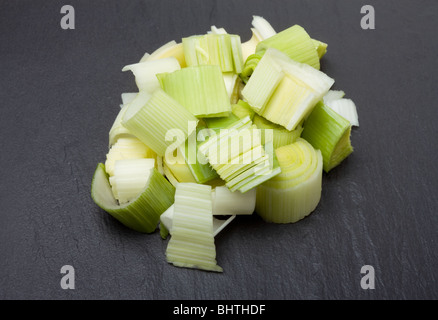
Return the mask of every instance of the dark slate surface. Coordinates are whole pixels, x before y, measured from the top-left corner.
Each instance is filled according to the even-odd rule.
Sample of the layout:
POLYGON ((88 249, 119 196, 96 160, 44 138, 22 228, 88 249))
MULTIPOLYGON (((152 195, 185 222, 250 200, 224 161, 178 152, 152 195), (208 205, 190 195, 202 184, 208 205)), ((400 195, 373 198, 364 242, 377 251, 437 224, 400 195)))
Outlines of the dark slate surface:
POLYGON ((437 159, 437 60, 438 44, 435 40, 438 10, 437 1, 74 1, 39 1, 0 1, 0 136, 0 200, 0 298, 7 299, 438 299, 438 241, 437 192, 438 188, 437 159), (239 217, 216 240, 218 262, 226 272, 220 274, 177 268, 166 263, 164 252, 167 244, 158 234, 144 235, 128 230, 97 207, 90 198, 90 182, 96 164, 106 158, 108 131, 119 109, 120 93, 136 90, 131 74, 121 72, 121 68, 170 40, 205 32, 213 24, 249 40, 252 14, 264 15, 278 32, 293 24, 301 24, 314 37, 330 44, 321 69, 337 80, 334 88, 343 90, 357 103, 361 126, 351 134, 355 151, 341 166, 324 176, 322 199, 316 211, 306 219, 294 225, 265 224, 258 216, 239 217), (76 11, 76 30, 62 30, 60 9, 63 4, 72 4, 76 11), (375 5, 376 30, 362 30, 360 9, 365 3, 375 5), (76 269, 76 290, 62 290, 60 268, 68 263, 76 269), (374 266, 376 274, 376 290, 362 290, 360 268, 366 264, 374 266))

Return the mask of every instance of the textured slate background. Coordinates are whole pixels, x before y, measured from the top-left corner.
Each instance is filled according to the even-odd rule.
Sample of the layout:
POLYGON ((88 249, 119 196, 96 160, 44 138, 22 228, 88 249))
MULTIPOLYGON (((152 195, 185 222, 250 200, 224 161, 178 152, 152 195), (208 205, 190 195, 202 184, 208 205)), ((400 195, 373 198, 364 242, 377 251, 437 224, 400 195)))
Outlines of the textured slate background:
POLYGON ((438 5, 436 1, 147 1, 0 1, 0 169, 0 299, 434 299, 438 299, 437 156, 437 55, 438 5), (212 24, 242 36, 243 42, 250 38, 249 28, 253 14, 265 16, 277 31, 299 23, 314 37, 329 43, 328 54, 323 58, 322 69, 336 80, 335 88, 343 90, 357 103, 361 126, 351 134, 355 151, 341 166, 324 176, 322 199, 316 211, 306 219, 294 225, 265 224, 258 216, 240 217, 216 239, 218 262, 226 272, 220 274, 177 268, 166 263, 164 252, 167 244, 158 234, 144 235, 128 230, 97 207, 90 198, 90 182, 96 164, 105 160, 108 132, 119 109, 120 93, 136 90, 132 75, 120 69, 170 40, 206 32, 212 24), (76 11, 76 30, 62 30, 60 8, 65 4, 72 4, 76 11), (376 12, 376 30, 362 30, 360 8, 366 4, 373 4, 376 12), (376 273, 376 290, 362 290, 360 268, 366 264, 374 266, 376 273), (75 267, 76 290, 62 290, 60 268, 67 263, 75 267))

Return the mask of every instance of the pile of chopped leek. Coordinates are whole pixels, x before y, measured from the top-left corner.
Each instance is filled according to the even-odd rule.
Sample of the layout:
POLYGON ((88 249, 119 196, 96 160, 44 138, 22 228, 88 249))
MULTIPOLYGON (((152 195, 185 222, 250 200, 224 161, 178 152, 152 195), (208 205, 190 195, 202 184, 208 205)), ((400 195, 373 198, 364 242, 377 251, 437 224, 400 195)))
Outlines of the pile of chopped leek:
POLYGON ((139 62, 125 66, 121 71, 132 71, 139 92, 123 93, 121 108, 109 132, 109 150, 104 164, 99 162, 92 180, 91 195, 96 204, 127 227, 142 233, 152 233, 159 229, 162 239, 170 238, 165 254, 167 261, 176 266, 222 272, 222 268, 217 264, 214 237, 238 216, 256 213, 268 223, 294 223, 306 217, 316 209, 321 198, 323 170, 328 174, 353 152, 350 139, 352 126, 359 126, 356 105, 340 90, 331 90, 335 80, 320 70, 320 61, 327 51, 327 44, 310 36, 303 27, 296 25, 277 33, 265 18, 253 16, 252 38, 242 44, 240 35, 228 34, 225 29, 213 27, 205 34, 188 36, 177 42, 172 40, 151 54, 145 53, 139 62))

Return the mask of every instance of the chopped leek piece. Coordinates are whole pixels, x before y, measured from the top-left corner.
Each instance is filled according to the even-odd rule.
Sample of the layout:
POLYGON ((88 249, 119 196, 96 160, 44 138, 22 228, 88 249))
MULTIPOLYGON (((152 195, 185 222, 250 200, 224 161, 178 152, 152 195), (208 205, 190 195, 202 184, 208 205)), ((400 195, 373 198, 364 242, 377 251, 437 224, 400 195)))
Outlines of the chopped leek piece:
POLYGON ((222 72, 231 72, 240 73, 243 62, 241 48, 240 38, 238 35, 222 34, 215 34, 211 33, 211 34, 193 36, 182 39, 183 48, 187 66, 210 65, 218 65, 222 72))
POLYGON ((160 174, 153 168, 146 185, 139 195, 130 202, 123 205, 119 205, 113 195, 104 166, 101 162, 97 167, 93 177, 91 188, 91 196, 96 204, 126 226, 139 232, 150 233, 155 231, 161 214, 171 206, 174 201, 175 188, 160 174))
POLYGON ((109 181, 111 185, 114 196, 119 202, 121 204, 127 203, 133 199, 139 194, 146 184, 152 169, 155 165, 155 159, 144 159, 127 159, 115 161, 114 170, 114 175, 109 178, 109 181))
POLYGON ((224 73, 223 76, 223 78, 225 85, 226 90, 229 98, 231 99, 236 90, 238 75, 234 73, 224 73))
POLYGON ((176 188, 174 208, 174 213, 172 221, 171 239, 169 241, 166 251, 166 257, 168 262, 178 267, 197 268, 210 271, 221 272, 223 271, 221 267, 217 265, 216 258, 216 252, 213 233, 213 224, 211 187, 206 185, 187 183, 179 183, 176 188))
POLYGON ((300 122, 307 116, 315 105, 328 91, 335 81, 323 73, 305 64, 296 62, 277 50, 273 49, 268 49, 261 59, 244 89, 241 93, 246 100, 257 113, 270 121, 283 126, 289 130, 295 129, 300 122))
POLYGON ((339 164, 349 155, 353 152, 350 140, 351 127, 349 121, 344 118, 331 109, 320 102, 317 105, 304 123, 304 129, 301 136, 308 141, 315 149, 321 150, 323 162, 324 171, 328 172, 339 164))
POLYGON ((281 169, 281 173, 272 179, 257 187, 256 206, 256 211, 266 222, 283 223, 292 223, 300 220, 316 209, 321 197, 322 171, 323 162, 320 150, 316 151, 310 144, 303 139, 299 138, 295 143, 281 147, 276 150, 276 155, 281 169))
POLYGON ((242 44, 242 56, 244 61, 246 61, 248 57, 256 52, 256 48, 258 43, 263 40, 268 38, 276 34, 276 32, 267 20, 262 17, 258 16, 253 16, 252 25, 255 28, 251 28, 252 32, 252 38, 248 41, 242 44))
MULTIPOLYGON (((163 228, 163 232, 161 235, 164 240, 166 238, 168 233, 172 233, 172 229, 174 213, 174 205, 171 205, 160 217, 161 222, 160 224, 160 228, 165 227, 163 228)), ((236 216, 237 215, 232 215, 225 219, 220 219, 213 217, 213 235, 214 237, 218 234, 232 221, 233 221, 236 216)))
POLYGON ((128 65, 123 68, 122 71, 127 71, 129 70, 133 72, 137 86, 140 91, 149 91, 147 92, 152 93, 161 86, 156 76, 156 75, 160 73, 171 72, 181 69, 180 65, 177 59, 173 57, 169 57, 157 60, 149 60, 140 63, 128 65))
POLYGON ((276 34, 269 38, 262 41, 257 45, 256 52, 266 50, 269 48, 273 48, 282 52, 295 61, 309 65, 316 69, 320 70, 320 63, 318 53, 312 40, 306 31, 300 25, 295 25, 276 34))
POLYGON ((345 92, 340 90, 329 90, 323 97, 323 101, 326 106, 329 101, 337 100, 342 98, 345 96, 345 92))
POLYGON ((255 115, 253 121, 254 124, 260 129, 262 129, 261 134, 262 144, 265 144, 265 129, 273 129, 273 148, 276 149, 282 146, 290 144, 296 141, 300 136, 302 132, 303 128, 299 125, 294 130, 290 131, 279 125, 273 123, 258 115, 255 115))
POLYGON ((254 70, 263 56, 265 52, 266 51, 261 51, 256 53, 255 53, 248 56, 248 57, 245 61, 245 63, 241 73, 240 72, 240 76, 244 83, 247 83, 254 70))
POLYGON ((238 117, 240 119, 245 118, 243 117, 249 116, 251 120, 253 120, 255 112, 252 109, 250 105, 246 102, 242 100, 239 100, 237 103, 232 105, 232 113, 238 117))
POLYGON ((164 162, 162 167, 164 174, 164 175, 173 186, 176 187, 179 183, 178 181, 171 171, 164 162))
POLYGON ((134 137, 128 129, 124 126, 123 127, 122 120, 124 115, 127 109, 127 105, 124 105, 120 110, 109 132, 109 145, 110 147, 115 144, 118 140, 119 138, 126 137, 134 137))
POLYGON ((352 126, 359 126, 358 116, 356 106, 354 102, 350 99, 341 98, 343 99, 332 100, 325 103, 325 104, 337 113, 349 121, 352 126))
POLYGON ((175 72, 161 75, 159 77, 163 90, 194 115, 198 117, 215 117, 228 116, 231 112, 230 99, 227 94, 222 74, 218 66, 202 65, 204 66, 197 66, 184 68, 175 72))
POLYGON ((217 129, 221 129, 225 128, 239 120, 239 119, 236 115, 232 114, 231 113, 228 117, 208 118, 204 118, 204 122, 206 123, 207 127, 214 130, 217 129))
POLYGON ((266 153, 261 143, 260 131, 251 122, 250 117, 245 117, 225 129, 221 129, 219 133, 212 136, 205 142, 200 145, 198 149, 204 157, 208 160, 212 167, 225 182, 227 187, 232 191, 238 190, 243 193, 264 182, 280 172, 279 169, 274 167, 270 155, 266 153))
POLYGON ((213 215, 250 215, 254 212, 255 208, 256 198, 256 190, 255 188, 245 193, 235 192, 231 192, 227 187, 223 186, 219 186, 214 188, 212 192, 213 209, 213 215))
POLYGON ((121 96, 122 102, 122 106, 125 105, 129 104, 136 96, 139 93, 137 92, 131 92, 127 93, 122 93, 121 96))
POLYGON ((167 167, 171 172, 178 182, 196 182, 195 178, 191 172, 190 168, 189 167, 186 163, 185 158, 183 154, 180 149, 185 147, 184 143, 183 145, 176 149, 176 155, 175 159, 171 159, 174 161, 166 161, 166 159, 164 159, 164 161, 165 169, 167 165, 167 167))
POLYGON ((327 50, 327 44, 318 40, 312 39, 312 41, 314 44, 318 54, 319 59, 320 59, 326 54, 327 50))
POLYGON ((173 40, 172 40, 156 50, 151 54, 147 56, 142 58, 141 62, 156 60, 157 60, 165 58, 173 57, 177 59, 181 68, 187 67, 186 66, 186 65, 182 43, 177 43, 173 40))
POLYGON ((122 123, 125 127, 160 156, 164 156, 169 146, 173 145, 179 147, 171 141, 166 141, 165 137, 169 130, 180 130, 185 136, 180 143, 182 144, 192 131, 189 131, 189 120, 197 124, 197 119, 187 110, 162 90, 158 89, 151 95, 145 91, 139 93, 135 99, 128 105, 128 108, 123 118, 122 123))
POLYGON ((202 143, 205 139, 200 142, 197 138, 199 132, 205 128, 199 126, 186 141, 185 144, 185 152, 182 152, 185 162, 197 183, 203 184, 212 180, 218 178, 218 175, 208 163, 201 163, 198 158, 198 145, 202 143), (191 149, 194 148, 194 150, 191 149))
POLYGON ((110 150, 106 156, 106 160, 105 165, 107 172, 110 176, 114 176, 114 172, 115 162, 118 160, 134 159, 145 158, 156 158, 156 154, 152 150, 139 140, 134 137, 124 137, 118 139, 116 143, 112 146, 110 150))
POLYGON ((258 16, 253 16, 252 24, 254 27, 258 32, 263 40, 271 37, 277 34, 277 33, 270 24, 267 20, 262 17, 258 16))

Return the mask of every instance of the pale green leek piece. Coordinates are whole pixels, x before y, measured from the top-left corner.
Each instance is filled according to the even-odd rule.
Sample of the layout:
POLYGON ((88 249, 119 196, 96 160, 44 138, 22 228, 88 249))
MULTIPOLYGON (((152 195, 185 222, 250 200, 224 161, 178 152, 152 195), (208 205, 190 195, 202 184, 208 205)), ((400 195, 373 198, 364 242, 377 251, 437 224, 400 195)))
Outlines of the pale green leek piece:
POLYGON ((192 114, 199 118, 210 117, 221 117, 228 116, 231 112, 230 98, 227 93, 221 70, 217 65, 203 65, 184 68, 175 72, 159 75, 162 89, 170 96, 177 101, 192 114))
POLYGON ((184 138, 180 142, 181 145, 185 140, 193 131, 188 124, 190 121, 196 125, 198 120, 187 110, 180 104, 161 89, 157 89, 152 95, 144 91, 140 92, 137 96, 128 106, 123 118, 122 123, 128 130, 160 156, 164 156, 169 146, 176 142, 170 141, 166 141, 166 135, 171 129, 178 130, 184 134, 184 138))
POLYGON ((316 149, 321 150, 324 166, 324 171, 328 172, 339 164, 353 152, 350 140, 351 127, 350 122, 322 103, 320 101, 304 123, 304 128, 301 136, 308 141, 316 149))
POLYGON ((210 271, 221 272, 223 271, 221 267, 217 265, 216 258, 216 250, 214 242, 211 188, 210 186, 192 183, 179 183, 176 188, 173 219, 172 224, 172 235, 166 250, 166 257, 168 262, 178 267, 197 268, 210 271))
POLYGON ((321 196, 322 172, 322 165, 323 167, 321 152, 315 149, 307 142, 303 139, 299 138, 296 142, 276 149, 276 155, 281 169, 281 173, 263 184, 257 187, 256 206, 256 211, 262 218, 268 222, 281 223, 293 223, 302 219, 314 211, 320 200, 321 196))
POLYGON ((120 205, 114 197, 105 169, 104 165, 100 163, 97 167, 92 180, 91 191, 91 196, 96 204, 126 226, 134 230, 145 233, 150 233, 156 230, 159 220, 160 215, 174 202, 174 197, 175 189, 155 168, 151 169, 150 174, 145 186, 140 192, 136 198, 126 204, 120 205))

